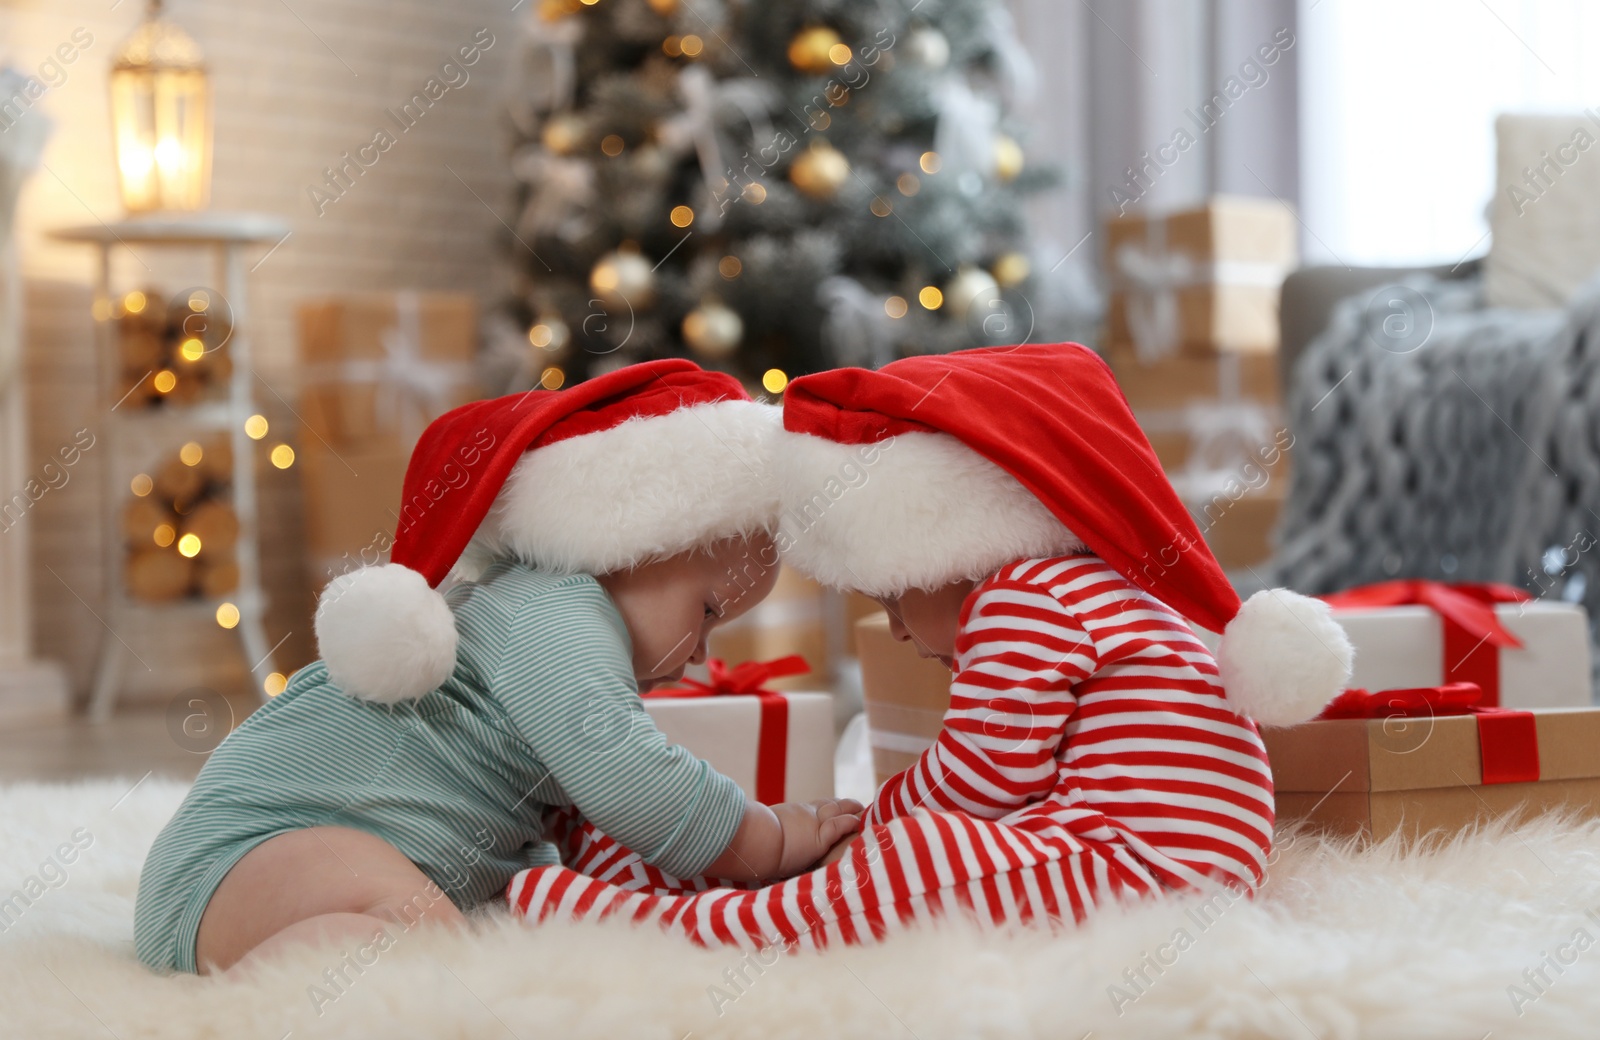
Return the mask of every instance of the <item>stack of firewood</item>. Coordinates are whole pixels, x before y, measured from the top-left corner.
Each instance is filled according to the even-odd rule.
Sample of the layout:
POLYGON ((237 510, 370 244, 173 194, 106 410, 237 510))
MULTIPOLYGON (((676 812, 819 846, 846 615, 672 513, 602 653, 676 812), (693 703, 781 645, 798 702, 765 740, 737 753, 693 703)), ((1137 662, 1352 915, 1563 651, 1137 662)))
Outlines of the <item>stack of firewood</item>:
POLYGON ((122 527, 127 546, 126 582, 131 596, 147 602, 167 602, 191 596, 213 599, 228 595, 238 587, 239 575, 233 552, 240 524, 228 495, 233 463, 229 436, 221 433, 205 444, 191 440, 151 473, 140 473, 132 480, 132 496, 124 507, 122 527))
POLYGON ((208 289, 192 289, 163 304, 161 295, 152 289, 128 293, 113 310, 120 356, 121 385, 117 392, 125 407, 181 406, 224 395, 233 368, 226 344, 231 335, 231 322, 225 303, 208 289))

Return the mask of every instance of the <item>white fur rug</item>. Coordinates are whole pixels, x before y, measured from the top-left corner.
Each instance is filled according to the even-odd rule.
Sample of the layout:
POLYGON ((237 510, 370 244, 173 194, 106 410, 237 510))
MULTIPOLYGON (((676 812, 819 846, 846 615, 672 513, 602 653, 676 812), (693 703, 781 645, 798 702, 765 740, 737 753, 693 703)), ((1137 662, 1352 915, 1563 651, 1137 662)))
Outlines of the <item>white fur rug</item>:
POLYGON ((1363 851, 1289 835, 1262 896, 1253 902, 1172 902, 1103 915, 1077 932, 999 935, 962 926, 903 936, 880 947, 783 956, 769 966, 627 926, 528 928, 499 915, 484 920, 477 935, 409 932, 367 968, 352 962, 336 985, 324 973, 342 967, 338 951, 306 949, 248 983, 152 975, 132 957, 132 908, 140 862, 156 832, 181 799, 185 786, 151 777, 141 782, 0 787, 1 899, 34 876, 45 891, 19 914, 0 905, 0 1037, 383 1037, 592 1037, 672 1040, 693 1037, 1111 1038, 1176 1037, 1449 1038, 1595 1036, 1600 1023, 1600 823, 1566 825, 1550 820, 1473 835, 1435 850, 1404 855, 1389 845, 1363 851), (83 851, 64 869, 46 865, 75 837, 83 851))

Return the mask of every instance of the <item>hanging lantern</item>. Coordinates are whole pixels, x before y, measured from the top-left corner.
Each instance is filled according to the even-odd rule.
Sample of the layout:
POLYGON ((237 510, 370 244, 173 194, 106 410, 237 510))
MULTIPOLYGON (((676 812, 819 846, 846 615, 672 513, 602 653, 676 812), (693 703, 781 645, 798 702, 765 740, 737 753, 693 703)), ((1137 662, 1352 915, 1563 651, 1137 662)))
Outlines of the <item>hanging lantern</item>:
POLYGON ((125 208, 133 213, 160 210, 197 210, 208 202, 211 155, 211 103, 208 73, 198 45, 186 32, 161 18, 161 0, 151 0, 145 20, 115 53, 110 78, 112 126, 121 193, 125 208))

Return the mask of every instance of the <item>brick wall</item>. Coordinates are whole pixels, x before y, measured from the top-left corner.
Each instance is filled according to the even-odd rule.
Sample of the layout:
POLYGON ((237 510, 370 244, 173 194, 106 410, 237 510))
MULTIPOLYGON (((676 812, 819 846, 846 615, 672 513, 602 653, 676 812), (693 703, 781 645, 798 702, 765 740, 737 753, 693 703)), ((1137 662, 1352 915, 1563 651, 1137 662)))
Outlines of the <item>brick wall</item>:
MULTIPOLYGON (((474 291, 489 302, 501 293, 500 216, 511 217, 504 128, 505 92, 518 47, 518 16, 509 3, 353 0, 171 0, 168 14, 198 38, 212 66, 216 119, 212 209, 271 213, 291 222, 292 233, 251 276, 259 374, 290 404, 281 404, 264 388, 259 397, 275 433, 295 442, 293 309, 307 295, 409 287, 474 291), (396 142, 320 215, 307 190, 386 125, 396 142), (493 39, 476 64, 444 80, 457 83, 404 133, 385 114, 406 104, 460 47, 493 39)), ((95 398, 89 291, 94 268, 90 249, 51 242, 48 229, 119 217, 110 147, 105 73, 113 51, 142 15, 143 2, 15 0, 0 8, 0 36, 18 67, 34 70, 80 27, 94 37, 37 104, 56 123, 45 164, 23 192, 17 234, 27 294, 25 353, 31 412, 28 456, 41 462, 81 428, 102 429, 107 405, 95 398)), ((94 614, 101 611, 101 453, 89 451, 65 486, 41 499, 33 514, 36 652, 65 663, 80 691, 88 686, 99 641, 111 637, 94 614)), ((247 679, 232 637, 205 617, 162 618, 119 633, 153 668, 130 668, 127 697, 164 696, 187 685, 241 688, 247 679)), ((273 603, 269 639, 287 637, 279 662, 292 667, 310 659, 310 600, 299 549, 298 486, 293 473, 265 468, 261 482, 264 562, 273 603)), ((117 283, 125 289, 151 284, 171 289, 214 282, 208 256, 158 253, 138 247, 115 264, 117 283)))

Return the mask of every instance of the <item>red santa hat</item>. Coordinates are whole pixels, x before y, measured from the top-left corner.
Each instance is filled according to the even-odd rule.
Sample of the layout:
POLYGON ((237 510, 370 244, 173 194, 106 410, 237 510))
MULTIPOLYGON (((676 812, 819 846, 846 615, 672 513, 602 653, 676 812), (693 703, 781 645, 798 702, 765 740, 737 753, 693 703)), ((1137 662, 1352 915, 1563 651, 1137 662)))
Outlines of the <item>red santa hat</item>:
POLYGON ((1312 717, 1347 683, 1353 650, 1325 604, 1283 589, 1263 590, 1242 604, 1169 481, 1106 364, 1089 348, 1071 343, 980 349, 898 360, 877 371, 843 369, 797 378, 787 388, 777 462, 781 509, 779 544, 789 562, 826 584, 891 598, 909 588, 932 589, 960 579, 979 580, 1018 559, 1058 555, 1086 547, 1128 579, 1203 628, 1223 634, 1218 659, 1226 694, 1236 710, 1266 724, 1289 725, 1312 717))
POLYGON ((457 637, 452 613, 437 589, 470 546, 560 572, 609 573, 725 538, 775 528, 777 502, 770 459, 780 420, 778 407, 754 402, 733 377, 703 371, 687 360, 674 359, 629 366, 559 392, 541 390, 468 404, 443 415, 428 427, 415 447, 408 467, 390 563, 362 568, 333 580, 322 594, 314 623, 320 651, 332 679, 351 695, 387 703, 420 696, 444 682, 455 668, 457 637))

